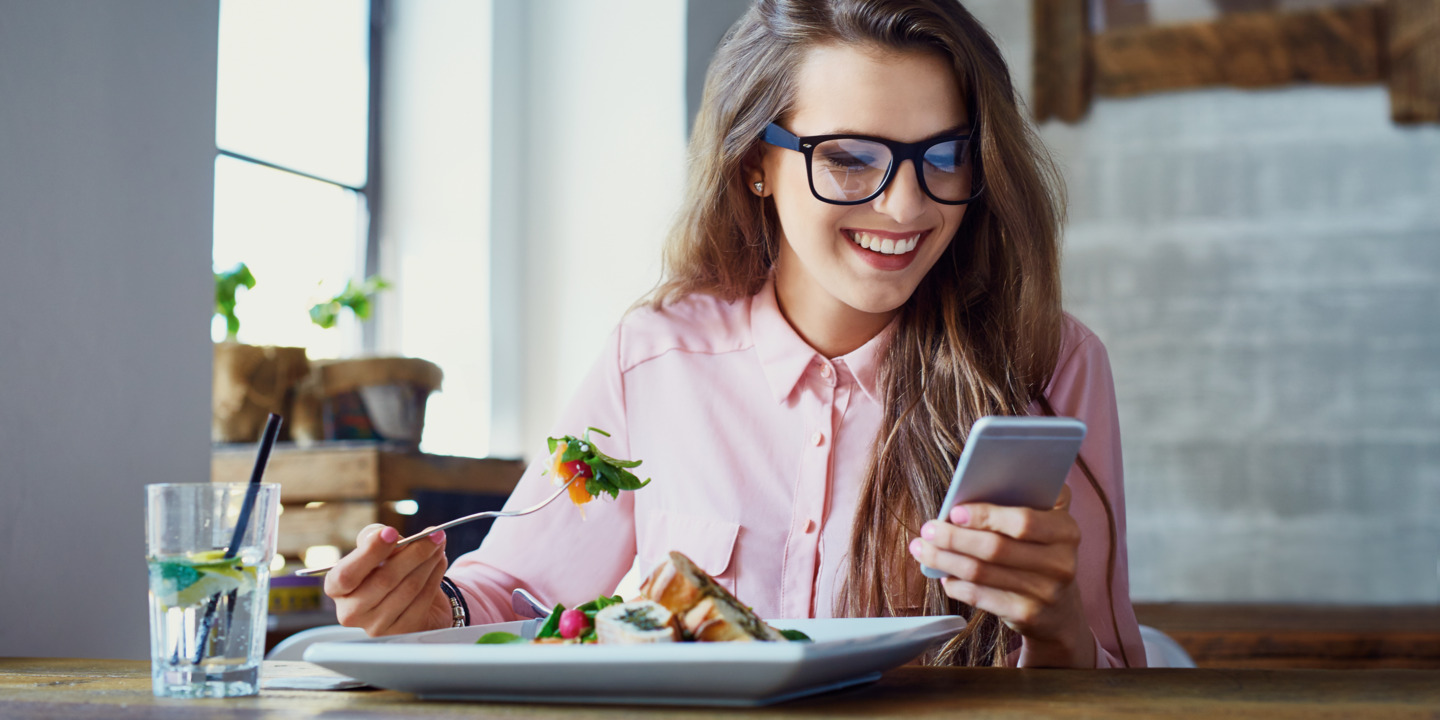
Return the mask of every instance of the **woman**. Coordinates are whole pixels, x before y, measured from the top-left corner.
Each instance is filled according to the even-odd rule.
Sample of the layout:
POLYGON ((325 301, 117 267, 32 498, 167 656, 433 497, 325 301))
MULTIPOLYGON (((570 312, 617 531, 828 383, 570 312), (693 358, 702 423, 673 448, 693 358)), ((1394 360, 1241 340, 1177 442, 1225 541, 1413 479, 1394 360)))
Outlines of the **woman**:
MULTIPOLYGON (((568 506, 493 527, 481 548, 458 559, 446 578, 442 536, 395 551, 396 530, 372 525, 325 583, 343 622, 379 635, 450 626, 459 604, 474 623, 510 619, 510 589, 523 586, 550 603, 572 605, 611 591, 633 562, 646 570, 672 549, 684 552, 765 617, 961 614, 971 617, 968 629, 927 660, 935 663, 1075 667, 1142 665, 1144 652, 1128 597, 1119 439, 1108 359, 1098 338, 1061 311, 1057 238, 1060 210, 1053 170, 1018 110, 1008 72, 989 34, 954 0, 759 0, 728 35, 712 64, 692 141, 688 198, 665 251, 666 280, 646 306, 631 312, 611 336, 587 379, 557 425, 557 436, 596 426, 614 435, 600 444, 609 455, 642 459, 651 486, 579 512, 568 506), (957 507, 944 523, 933 519, 971 424, 983 415, 1043 414, 1078 416, 1091 430, 1058 504, 1047 511, 973 504, 957 507), (953 575, 942 582, 922 578, 919 561, 953 575)), ((538 462, 520 482, 510 505, 529 506, 551 491, 538 462)))

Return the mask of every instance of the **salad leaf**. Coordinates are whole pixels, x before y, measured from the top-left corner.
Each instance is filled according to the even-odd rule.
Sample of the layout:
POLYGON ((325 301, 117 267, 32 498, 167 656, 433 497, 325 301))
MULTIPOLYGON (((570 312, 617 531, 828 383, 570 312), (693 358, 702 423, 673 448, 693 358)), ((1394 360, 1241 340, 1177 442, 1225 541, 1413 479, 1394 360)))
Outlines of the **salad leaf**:
POLYGON ((557 604, 554 608, 549 616, 536 635, 536 639, 551 638, 559 638, 560 636, 558 629, 561 615, 566 609, 563 604, 557 604))
POLYGON ((524 641, 521 637, 515 634, 506 632, 492 632, 481 636, 476 642, 476 644, 508 644, 523 643, 524 641))
POLYGON ((595 600, 576 606, 576 609, 581 610, 592 620, 597 612, 609 606, 624 603, 623 599, 618 595, 611 596, 600 596, 595 600))
POLYGON ((799 630, 787 629, 783 629, 778 632, 789 641, 812 642, 814 641, 807 635, 799 630))
POLYGON ((547 438, 548 447, 553 457, 563 442, 564 448, 557 462, 563 465, 581 460, 591 469, 590 476, 585 479, 585 491, 591 496, 607 495, 613 499, 617 499, 621 491, 632 491, 640 489, 649 483, 650 479, 642 481, 629 470, 640 465, 643 461, 617 459, 602 452, 590 439, 590 432, 610 438, 610 434, 596 427, 588 427, 583 438, 569 435, 558 438, 547 438))

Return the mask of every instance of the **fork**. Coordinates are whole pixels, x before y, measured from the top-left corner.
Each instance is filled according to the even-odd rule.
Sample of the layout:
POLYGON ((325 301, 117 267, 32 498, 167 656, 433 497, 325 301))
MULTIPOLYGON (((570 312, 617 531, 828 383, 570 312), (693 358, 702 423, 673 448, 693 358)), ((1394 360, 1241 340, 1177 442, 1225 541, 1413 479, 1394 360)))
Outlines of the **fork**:
MULTIPOLYGON (((455 519, 417 534, 399 540, 396 544, 396 548, 402 547, 437 532, 474 521, 490 518, 503 518, 524 516, 535 512, 550 504, 562 495, 568 488, 571 483, 566 483, 549 496, 540 502, 530 507, 518 510, 504 511, 483 511, 455 519)), ((307 568, 294 572, 295 576, 307 577, 321 575, 334 568, 334 564, 316 568, 307 568)))

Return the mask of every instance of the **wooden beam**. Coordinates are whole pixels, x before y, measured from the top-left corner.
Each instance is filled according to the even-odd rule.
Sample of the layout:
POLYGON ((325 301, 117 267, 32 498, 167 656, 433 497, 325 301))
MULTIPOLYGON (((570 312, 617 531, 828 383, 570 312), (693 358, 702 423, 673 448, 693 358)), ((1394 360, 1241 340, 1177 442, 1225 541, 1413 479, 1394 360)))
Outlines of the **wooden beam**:
POLYGON ((1104 33, 1093 38, 1095 93, 1113 97, 1221 85, 1251 88, 1278 86, 1298 81, 1331 84, 1379 83, 1383 78, 1382 47, 1383 9, 1376 4, 1283 13, 1244 13, 1225 16, 1215 21, 1148 28, 1136 28, 1104 33))
POLYGON ((1392 115, 1395 122, 1405 124, 1427 122, 1440 123, 1440 0, 1389 0, 1389 31, 1387 41, 1387 54, 1392 115))
POLYGON ((1052 117, 1068 122, 1077 122, 1087 113, 1091 102, 1089 34, 1085 0, 1033 0, 1032 11, 1035 45, 1034 75, 1032 104, 1035 121, 1042 122, 1052 117))

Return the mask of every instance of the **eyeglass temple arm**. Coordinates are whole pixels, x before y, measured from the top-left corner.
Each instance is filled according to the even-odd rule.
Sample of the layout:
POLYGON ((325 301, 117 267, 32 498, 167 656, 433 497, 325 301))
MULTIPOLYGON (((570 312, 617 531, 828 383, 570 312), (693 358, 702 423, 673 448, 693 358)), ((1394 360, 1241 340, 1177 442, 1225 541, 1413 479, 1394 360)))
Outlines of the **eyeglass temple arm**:
POLYGON ((765 130, 762 136, 764 142, 786 149, 800 151, 800 141, 799 137, 782 128, 778 125, 774 123, 770 123, 765 130))

